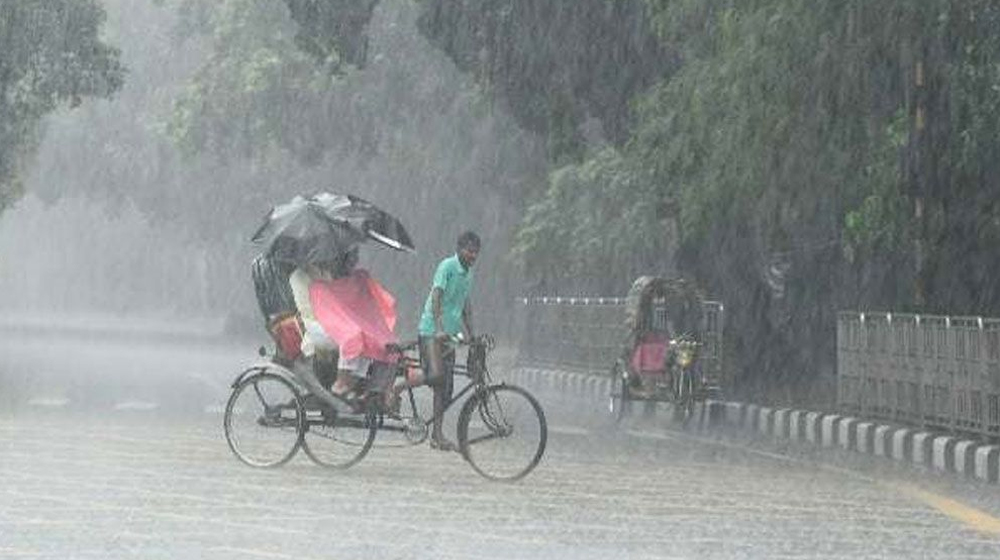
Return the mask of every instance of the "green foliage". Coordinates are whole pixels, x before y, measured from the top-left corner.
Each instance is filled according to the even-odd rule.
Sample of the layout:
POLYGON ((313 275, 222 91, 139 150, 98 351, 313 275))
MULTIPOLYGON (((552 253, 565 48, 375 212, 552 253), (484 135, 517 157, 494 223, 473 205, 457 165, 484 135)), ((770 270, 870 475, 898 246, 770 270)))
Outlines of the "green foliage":
MULTIPOLYGON (((524 186, 544 176, 544 142, 518 128, 512 118, 489 103, 478 88, 420 36, 415 23, 419 6, 410 2, 384 2, 375 12, 369 27, 372 39, 366 67, 335 72, 298 47, 298 26, 281 1, 164 0, 162 7, 130 0, 105 0, 134 77, 115 103, 96 104, 70 115, 60 114, 44 144, 31 188, 52 188, 50 199, 77 190, 128 211, 131 205, 172 234, 167 244, 191 243, 206 250, 212 313, 255 312, 246 264, 256 248, 247 240, 269 207, 296 194, 321 189, 350 192, 370 199, 402 218, 421 252, 412 258, 375 250, 363 253, 364 265, 376 269, 400 300, 401 330, 417 315, 404 306, 421 304, 426 294, 425 275, 454 244, 457 234, 474 227, 486 240, 480 266, 505 273, 482 278, 483 307, 506 308, 514 292, 514 273, 496 266, 521 215, 524 186), (181 146, 188 156, 183 159, 174 146, 181 146)), ((476 314, 489 325, 489 312, 476 314)))
POLYGON ((324 90, 334 85, 334 79, 295 46, 295 27, 285 6, 272 0, 224 0, 196 10, 188 4, 182 5, 182 15, 197 13, 195 31, 203 25, 210 34, 212 45, 211 53, 185 91, 176 101, 173 115, 165 128, 184 153, 190 156, 206 152, 225 157, 233 156, 250 157, 279 148, 289 149, 307 159, 323 148, 313 142, 310 114, 319 110, 324 90))
POLYGON ((302 51, 306 52, 322 65, 334 71, 340 71, 344 65, 363 66, 366 62, 368 50, 368 25, 372 18, 374 9, 380 0, 284 0, 292 17, 298 25, 296 43, 302 51))
POLYGON ((635 207, 676 209, 678 264, 730 305, 733 347, 751 349, 734 357, 746 374, 814 371, 831 364, 834 312, 841 306, 922 308, 957 313, 1000 313, 999 266, 990 255, 1000 238, 1000 162, 1000 68, 994 63, 1000 53, 1000 8, 990 1, 896 0, 805 3, 790 0, 647 0, 651 27, 683 58, 683 65, 634 100, 635 117, 629 140, 609 166, 604 155, 551 173, 547 189, 531 205, 521 230, 518 257, 533 275, 551 275, 553 285, 578 285, 580 276, 601 279, 629 268, 619 265, 623 254, 634 255, 640 266, 653 270, 664 253, 649 252, 648 239, 671 229, 653 220, 640 220, 619 210, 620 184, 642 185, 629 191, 635 207), (565 221, 566 207, 576 216, 602 216, 604 221, 565 221))
MULTIPOLYGON (((618 172, 645 174, 644 188, 632 191, 647 208, 676 207, 681 242, 694 253, 719 245, 729 245, 731 251, 764 253, 791 250, 803 240, 826 240, 839 238, 842 221, 829 211, 864 195, 846 186, 866 181, 863 169, 871 167, 870 148, 877 141, 867 130, 885 118, 857 101, 877 96, 879 84, 867 79, 868 65, 884 45, 847 27, 847 8, 807 6, 793 1, 749 2, 677 3, 650 6, 657 28, 667 37, 682 37, 682 31, 701 30, 680 47, 687 59, 679 71, 665 78, 635 103, 636 125, 623 153, 627 164, 619 166, 618 172), (851 42, 851 50, 837 48, 851 42)), ((634 216, 611 210, 591 236, 570 236, 565 242, 588 244, 604 232, 635 231, 634 216)), ((625 251, 660 259, 663 255, 609 243, 599 252, 608 260, 625 251)), ((552 178, 548 195, 531 211, 536 223, 546 207, 557 213, 559 206, 546 198, 554 193, 552 178)), ((664 231, 663 224, 646 221, 646 236, 664 231)), ((546 250, 551 254, 574 254, 574 247, 559 246, 546 250)), ((598 180, 613 185, 617 178, 604 175, 598 180)), ((640 266, 657 266, 655 262, 641 262, 640 266)))
POLYGON ((1000 135, 1000 68, 996 65, 1000 52, 1000 6, 988 0, 940 2, 943 8, 934 24, 933 42, 928 45, 928 91, 923 93, 928 108, 924 138, 918 138, 919 168, 914 170, 925 213, 918 234, 924 253, 921 273, 923 304, 935 310, 966 313, 991 314, 1000 312, 1000 288, 994 280, 1000 272, 1000 263, 993 256, 1000 237, 1000 135))
POLYGON ((599 121, 605 136, 617 145, 628 138, 630 99, 659 77, 677 66, 677 58, 671 49, 657 41, 646 15, 644 0, 463 0, 421 0, 420 31, 436 46, 444 51, 460 69, 470 73, 506 104, 522 127, 550 138, 550 157, 561 165, 580 155, 576 128, 589 118, 599 121))
POLYGON ((913 233, 909 218, 912 213, 912 203, 902 190, 903 186, 899 155, 908 141, 906 113, 899 111, 887 128, 880 143, 876 145, 864 175, 860 178, 863 197, 859 206, 846 212, 844 220, 845 255, 851 263, 884 253, 912 250, 912 239, 913 233))
POLYGON ((119 51, 102 42, 99 33, 106 14, 95 0, 0 0, 0 136, 0 210, 15 199, 21 190, 18 174, 26 156, 31 153, 37 141, 38 126, 41 119, 62 104, 77 107, 85 96, 108 97, 122 86, 125 71, 119 62, 119 51))
POLYGON ((512 257, 526 268, 532 277, 561 282, 561 289, 571 291, 574 287, 613 290, 622 278, 635 275, 636 255, 663 255, 670 237, 670 226, 658 205, 650 204, 651 184, 647 176, 613 148, 607 148, 582 164, 563 166, 550 175, 547 189, 528 209, 512 250, 512 257))

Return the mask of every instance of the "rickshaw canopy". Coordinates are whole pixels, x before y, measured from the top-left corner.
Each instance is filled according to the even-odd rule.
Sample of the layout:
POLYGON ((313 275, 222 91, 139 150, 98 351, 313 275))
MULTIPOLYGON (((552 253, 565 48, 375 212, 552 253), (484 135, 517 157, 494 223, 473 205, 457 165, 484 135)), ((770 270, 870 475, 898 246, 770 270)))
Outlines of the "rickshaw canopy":
POLYGON ((703 322, 702 294, 692 283, 682 278, 668 278, 652 276, 641 276, 635 280, 626 296, 625 305, 625 319, 628 336, 625 343, 630 350, 644 334, 650 332, 663 332, 669 336, 684 334, 700 339, 703 322))

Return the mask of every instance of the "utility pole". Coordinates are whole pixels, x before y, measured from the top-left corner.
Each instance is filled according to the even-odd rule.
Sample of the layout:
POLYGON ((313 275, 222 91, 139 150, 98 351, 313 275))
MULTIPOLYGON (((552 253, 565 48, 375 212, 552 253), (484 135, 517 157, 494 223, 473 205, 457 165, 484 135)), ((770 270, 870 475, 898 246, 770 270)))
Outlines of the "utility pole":
POLYGON ((913 136, 911 140, 911 152, 916 156, 911 159, 913 184, 914 217, 916 233, 914 242, 915 252, 915 264, 914 302, 920 309, 926 305, 925 267, 925 218, 924 197, 926 193, 926 175, 924 167, 924 157, 926 117, 926 80, 924 63, 922 59, 924 53, 918 51, 918 58, 915 64, 914 73, 914 97, 915 105, 913 127, 913 136))

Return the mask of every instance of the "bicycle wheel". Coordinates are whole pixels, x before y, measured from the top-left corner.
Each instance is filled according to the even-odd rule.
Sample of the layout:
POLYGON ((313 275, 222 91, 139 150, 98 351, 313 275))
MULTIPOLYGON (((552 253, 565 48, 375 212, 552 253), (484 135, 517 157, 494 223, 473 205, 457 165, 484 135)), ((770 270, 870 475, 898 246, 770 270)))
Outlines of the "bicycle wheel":
POLYGON ((501 384, 488 387, 479 391, 464 403, 458 422, 458 441, 461 454, 479 474, 491 480, 514 481, 526 476, 540 461, 545 449, 547 438, 547 426, 544 412, 535 398, 522 388, 510 385, 501 384))
POLYGON ((628 383, 624 377, 621 365, 616 362, 611 371, 611 388, 609 396, 608 407, 609 413, 616 424, 619 422, 631 411, 631 402, 628 398, 628 383))
POLYGON ((289 381, 273 373, 261 372, 249 376, 236 386, 227 403, 224 416, 224 429, 227 442, 233 453, 243 462, 251 466, 264 468, 282 465, 292 458, 300 446, 304 419, 303 409, 296 389, 289 381))
POLYGON ((374 403, 370 403, 363 413, 355 413, 345 410, 336 410, 328 408, 308 411, 302 442, 303 449, 309 458, 317 464, 328 468, 345 469, 357 464, 370 450, 374 441, 380 420, 374 403))
POLYGON ((679 423, 683 426, 686 427, 692 416, 694 411, 693 376, 692 372, 688 370, 682 370, 675 385, 675 396, 673 404, 672 419, 675 423, 679 423))

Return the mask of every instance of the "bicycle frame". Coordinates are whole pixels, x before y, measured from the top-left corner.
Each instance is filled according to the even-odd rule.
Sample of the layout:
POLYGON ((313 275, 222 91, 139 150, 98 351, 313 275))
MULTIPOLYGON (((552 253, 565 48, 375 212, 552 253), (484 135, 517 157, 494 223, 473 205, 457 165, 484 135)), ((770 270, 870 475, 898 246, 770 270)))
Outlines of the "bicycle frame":
MULTIPOLYGON (((453 375, 467 377, 470 381, 455 393, 445 404, 440 414, 441 419, 453 405, 475 389, 489 386, 489 374, 484 360, 480 366, 483 370, 476 380, 469 372, 469 365, 465 363, 455 363, 453 367, 453 375)), ((308 395, 309 391, 292 371, 280 364, 273 361, 262 361, 250 366, 239 375, 230 386, 235 388, 243 379, 252 374, 267 371, 277 374, 291 382, 301 395, 308 395)), ((410 368, 424 368, 419 357, 406 353, 415 351, 417 342, 412 342, 400 348, 401 355, 395 365, 396 372, 392 379, 404 376, 410 368)), ((414 389, 421 387, 435 388, 433 384, 424 383, 420 385, 407 387, 407 397, 415 418, 419 418, 425 428, 430 426, 438 416, 433 414, 425 420, 418 415, 414 389)), ((336 425, 358 427, 364 424, 365 419, 337 415, 336 425)), ((403 431, 406 427, 383 425, 384 417, 379 419, 379 429, 391 431, 403 431)), ((323 424, 329 420, 306 418, 306 424, 323 424)), ((484 342, 475 341, 466 345, 473 347, 477 345, 486 346, 484 342)), ((385 413, 380 407, 378 414, 385 413)), ((452 350, 457 352, 457 344, 452 350)), ((351 404, 345 400, 344 404, 351 404)))
MULTIPOLYGON (((453 367, 453 375, 466 377, 470 380, 465 386, 461 388, 445 403, 439 415, 442 419, 451 407, 472 391, 489 386, 489 374, 484 362, 481 366, 482 374, 476 379, 469 372, 469 364, 455 363, 453 367)), ((420 418, 417 414, 417 407, 413 389, 421 387, 427 387, 433 389, 435 385, 428 383, 415 386, 407 386, 407 397, 415 418, 419 418, 425 428, 430 426, 439 416, 433 414, 427 419, 420 418)), ((397 363, 397 372, 394 378, 404 376, 410 368, 424 368, 419 357, 404 354, 397 363)), ((406 428, 380 425, 380 429, 386 429, 390 431, 402 430, 406 428)), ((472 342, 470 346, 480 345, 487 346, 484 342, 472 342)), ((405 346, 406 350, 412 350, 415 343, 405 346)))

